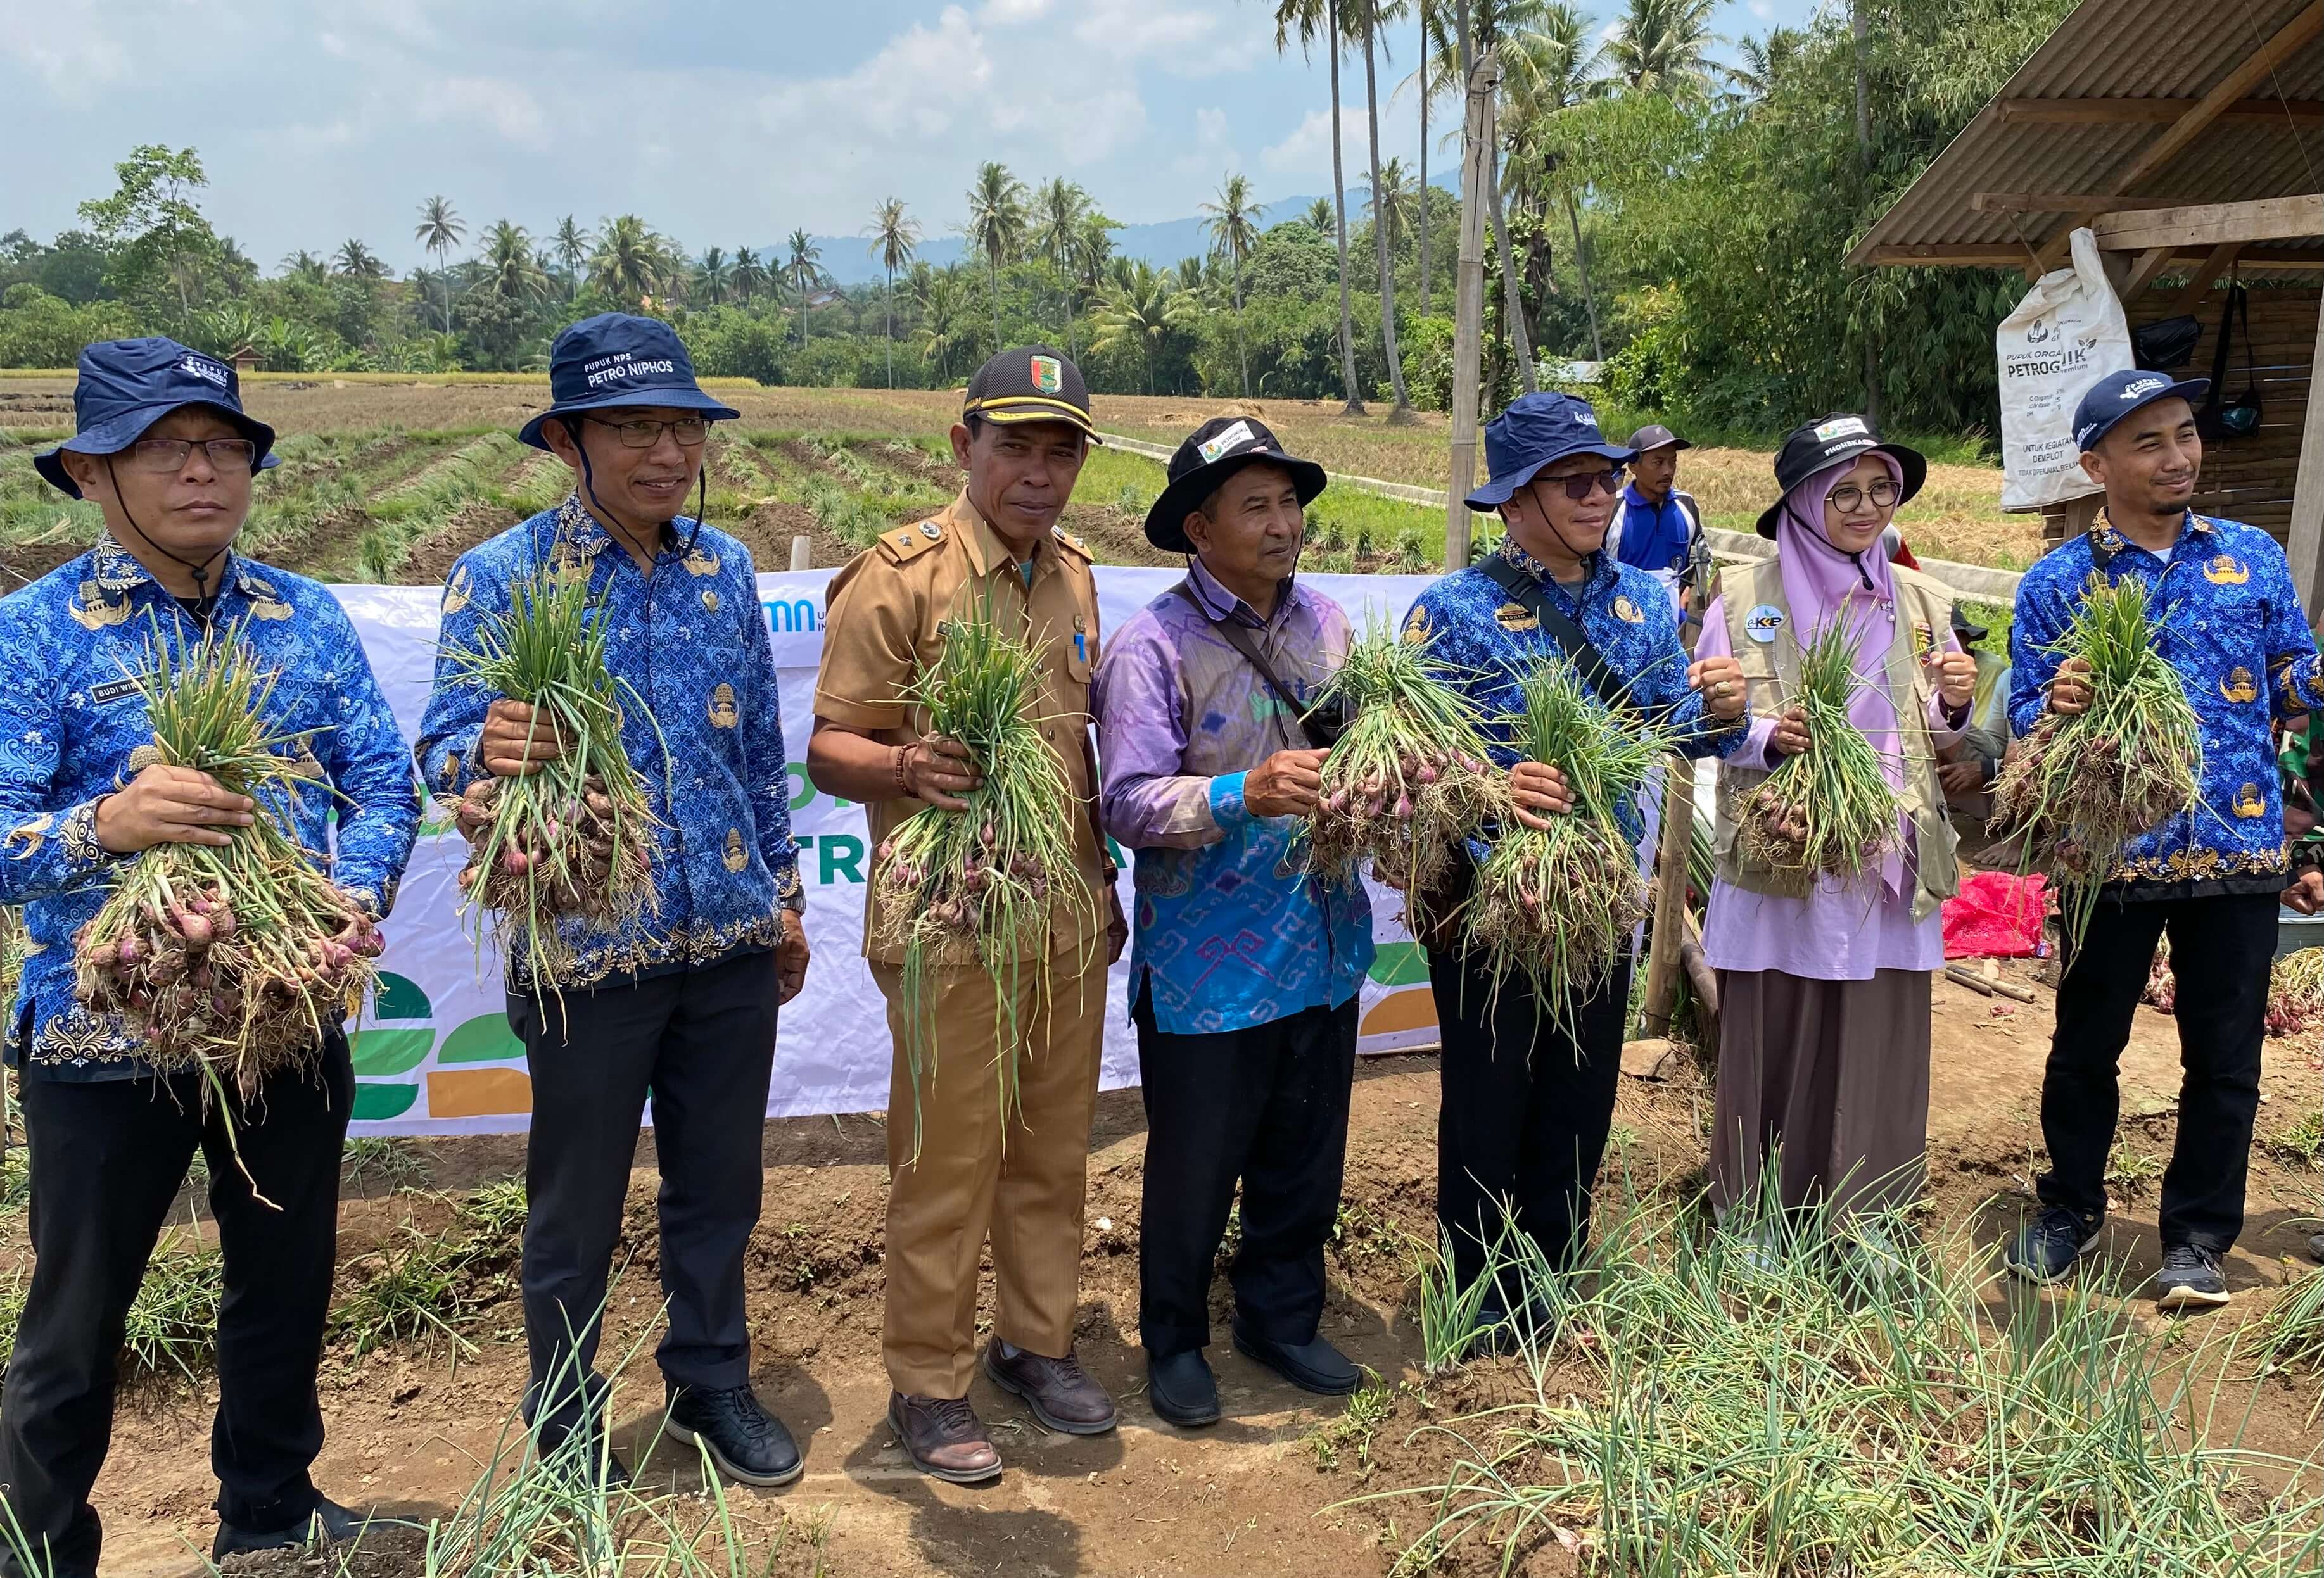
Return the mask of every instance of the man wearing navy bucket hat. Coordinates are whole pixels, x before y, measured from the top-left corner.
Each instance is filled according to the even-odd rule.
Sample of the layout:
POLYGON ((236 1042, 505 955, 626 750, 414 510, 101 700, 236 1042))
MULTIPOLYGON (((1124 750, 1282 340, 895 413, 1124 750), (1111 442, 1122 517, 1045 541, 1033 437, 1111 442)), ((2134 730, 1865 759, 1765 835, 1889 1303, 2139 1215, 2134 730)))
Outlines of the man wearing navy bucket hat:
POLYGON ((2050 1169, 2035 1181, 2043 1213, 2009 1246, 2006 1261, 2016 1274, 2043 1283, 2062 1280, 2103 1223, 2107 1202, 2104 1178, 2118 1115, 2117 1067, 2159 940, 2167 935, 2181 987, 2177 1015, 2184 1072, 2172 1159, 2163 1180, 2157 1219, 2163 1259, 2154 1286, 2163 1310, 2215 1307, 2229 1300, 2222 1260, 2242 1230, 2279 904, 2312 913, 2324 895, 2324 876, 2289 867, 2272 721, 2324 707, 2318 650, 2280 546, 2264 530, 2191 510, 2203 454, 2195 408, 2209 384, 2135 369, 2099 377, 2080 401, 2073 427, 2083 469, 2105 491, 2105 509, 2087 532, 2061 545, 2028 571, 2018 590, 2012 638, 2011 727, 2022 737, 2048 711, 2071 715, 2088 708, 2092 693, 2080 659, 2062 665, 2055 653, 2093 576, 2146 583, 2157 649, 2178 673, 2201 725, 2203 757, 2199 804, 2131 840, 2100 888, 2084 940, 2065 961, 2041 1105, 2050 1169))
MULTIPOLYGON (((660 1268, 669 1325, 659 1350, 673 1435, 702 1444, 721 1473, 753 1485, 783 1485, 804 1471, 796 1443, 752 1390, 742 1259, 761 1205, 761 1139, 779 1006, 801 987, 808 960, 772 648, 749 552, 734 538, 679 513, 701 483, 709 423, 739 416, 699 388, 687 350, 666 323, 610 313, 568 326, 551 347, 551 405, 523 427, 521 439, 567 462, 576 488, 564 501, 462 555, 443 597, 443 654, 474 645, 482 625, 546 565, 603 597, 607 662, 627 695, 621 736, 659 823, 650 914, 613 928, 559 922, 570 961, 556 980, 532 980, 511 950, 507 1012, 526 1049, 532 1089, 521 1287, 532 1371, 524 1407, 542 1451, 595 1478, 623 1474, 603 1436, 604 1385, 592 1367, 642 1110, 651 1099, 659 1168, 660 1268)), ((441 655, 416 751, 428 787, 449 797, 540 769, 564 745, 526 705, 482 692, 441 655)))
POLYGON ((74 436, 34 459, 44 480, 101 510, 104 527, 90 551, 0 601, 0 645, 13 663, 0 710, 0 904, 22 907, 31 940, 6 1040, 31 1141, 29 1228, 36 1265, 15 1335, 0 1417, 0 1479, 13 1526, 0 1571, 94 1574, 103 1528, 88 1499, 110 1445, 116 1354, 144 1266, 198 1147, 210 1160, 209 1206, 223 1250, 225 1295, 216 1333, 220 1393, 211 1456, 220 1485, 215 1556, 351 1535, 361 1519, 319 1494, 309 1472, 325 1437, 315 1383, 333 1277, 340 1155, 355 1087, 342 1027, 327 1026, 310 1062, 271 1075, 250 1097, 209 1093, 197 1070, 156 1071, 120 1015, 90 1012, 77 1000, 77 939, 139 851, 164 844, 223 845, 258 814, 281 815, 310 858, 371 916, 386 915, 419 820, 408 755, 350 620, 325 587, 235 554, 258 472, 272 464, 273 430, 244 412, 234 370, 171 340, 152 338, 90 344, 80 356, 74 436), (311 740, 299 765, 316 789, 262 808, 199 772, 154 761, 153 729, 137 683, 158 641, 179 650, 207 629, 228 632, 276 676, 265 704, 269 729, 311 740))
MULTIPOLYGON (((1723 754, 1740 743, 1745 690, 1733 658, 1690 663, 1678 637, 1670 594, 1646 572, 1602 551, 1633 451, 1607 443, 1589 404, 1562 392, 1523 395, 1486 427, 1489 481, 1466 500, 1471 509, 1499 511, 1507 533, 1484 560, 1441 578, 1413 604, 1403 633, 1450 665, 1480 717, 1493 720, 1518 709, 1520 676, 1532 662, 1562 651, 1600 705, 1637 710, 1677 731, 1685 755, 1723 754)), ((1520 979, 1495 982, 1447 923, 1473 870, 1462 866, 1445 890, 1416 896, 1416 929, 1426 945, 1443 1042, 1438 1213, 1462 1286, 1483 1274, 1505 1206, 1554 1267, 1569 1267, 1586 1243, 1591 1192, 1611 1124, 1631 973, 1626 962, 1584 1002, 1544 1005, 1520 979)), ((1517 817, 1530 825, 1572 809, 1562 775, 1502 744, 1495 755, 1510 771, 1517 817)), ((1516 1279, 1489 1295, 1482 1326, 1546 1317, 1513 1306, 1516 1279)), ((1646 832, 1639 808, 1627 802, 1613 809, 1634 846, 1646 832)))

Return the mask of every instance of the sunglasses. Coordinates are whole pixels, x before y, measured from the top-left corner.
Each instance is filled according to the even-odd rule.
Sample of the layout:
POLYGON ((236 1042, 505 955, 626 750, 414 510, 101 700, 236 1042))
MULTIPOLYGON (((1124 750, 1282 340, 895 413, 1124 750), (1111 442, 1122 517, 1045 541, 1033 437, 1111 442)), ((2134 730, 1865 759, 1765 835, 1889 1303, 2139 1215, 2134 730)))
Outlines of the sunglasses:
POLYGON ((1626 483, 1626 467, 1616 465, 1605 471, 1558 477, 1536 477, 1533 485, 1561 485, 1568 500, 1580 501, 1588 499, 1594 491, 1601 491, 1609 495, 1618 494, 1626 483))

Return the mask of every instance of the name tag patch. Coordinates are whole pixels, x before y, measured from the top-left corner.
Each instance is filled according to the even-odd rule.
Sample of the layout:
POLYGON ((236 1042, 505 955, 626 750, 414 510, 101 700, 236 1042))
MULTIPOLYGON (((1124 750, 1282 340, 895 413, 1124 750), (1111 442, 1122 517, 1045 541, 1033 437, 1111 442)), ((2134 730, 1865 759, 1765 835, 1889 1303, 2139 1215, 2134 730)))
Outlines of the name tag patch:
POLYGON ((91 687, 89 694, 91 704, 103 705, 137 693, 137 682, 124 678, 91 687))
POLYGON ((1784 610, 1772 604, 1760 604, 1750 610, 1745 619, 1745 632, 1753 641, 1762 644, 1770 644, 1786 622, 1787 617, 1784 610))

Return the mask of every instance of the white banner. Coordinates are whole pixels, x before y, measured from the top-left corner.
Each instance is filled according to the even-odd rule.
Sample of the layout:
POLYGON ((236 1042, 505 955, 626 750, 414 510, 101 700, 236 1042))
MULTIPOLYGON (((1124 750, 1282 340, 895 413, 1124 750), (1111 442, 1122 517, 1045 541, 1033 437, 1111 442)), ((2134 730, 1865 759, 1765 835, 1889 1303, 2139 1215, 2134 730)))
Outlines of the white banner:
MULTIPOLYGON (((458 915, 455 876, 466 856, 462 840, 431 806, 387 932, 381 996, 355 1037, 356 1131, 382 1133, 480 1133, 522 1130, 530 1121, 530 1084, 521 1047, 508 1027, 497 956, 480 948, 458 915)), ((819 794, 803 772, 829 571, 759 576, 779 675, 795 828, 808 897, 807 924, 816 952, 805 991, 781 1012, 769 1115, 789 1116, 879 1110, 886 1106, 890 1053, 882 1000, 860 954, 864 886, 871 856, 862 807, 819 794)), ((433 587, 337 587, 407 739, 416 735, 432 674, 439 592, 433 587)), ((1372 1053, 1434 1043, 1437 1031, 1422 953, 1395 922, 1399 899, 1375 892, 1378 959, 1363 990, 1360 1050, 1372 1053)), ((1314 576, 1305 582, 1342 603, 1360 630, 1368 619, 1399 619, 1427 576, 1314 576)), ((1115 630, 1183 573, 1174 569, 1099 568, 1102 631, 1115 630)), ((1135 1040, 1126 1015, 1127 957, 1111 978, 1102 1084, 1109 1089, 1136 1083, 1135 1040)), ((1126 858, 1123 904, 1130 904, 1126 858)))

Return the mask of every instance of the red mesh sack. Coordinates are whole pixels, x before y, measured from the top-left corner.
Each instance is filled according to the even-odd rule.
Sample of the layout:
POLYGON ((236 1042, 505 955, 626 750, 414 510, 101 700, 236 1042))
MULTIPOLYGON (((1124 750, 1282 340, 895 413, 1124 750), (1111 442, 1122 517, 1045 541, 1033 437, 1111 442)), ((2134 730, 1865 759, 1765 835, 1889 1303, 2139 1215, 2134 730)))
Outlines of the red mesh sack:
POLYGON ((1949 959, 1969 958, 2019 958, 2034 956, 2040 950, 2048 902, 2043 876, 2037 874, 2022 878, 2002 872, 1982 871, 1966 876, 1958 896, 1943 901, 1941 910, 1945 957, 1949 959))

